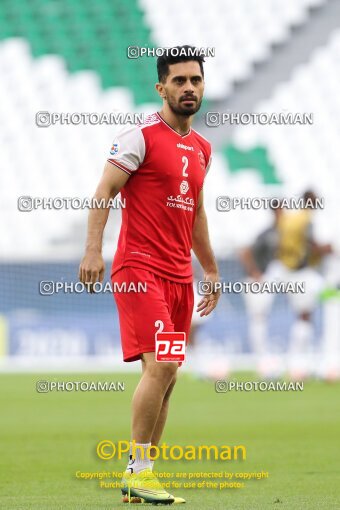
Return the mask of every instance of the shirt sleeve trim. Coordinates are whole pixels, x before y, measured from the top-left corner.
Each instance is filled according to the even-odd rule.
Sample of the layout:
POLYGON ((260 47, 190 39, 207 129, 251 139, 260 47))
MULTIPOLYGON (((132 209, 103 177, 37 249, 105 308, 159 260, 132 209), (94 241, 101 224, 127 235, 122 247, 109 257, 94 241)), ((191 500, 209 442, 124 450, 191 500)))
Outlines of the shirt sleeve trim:
POLYGON ((122 163, 118 163, 116 160, 110 159, 107 160, 107 161, 112 164, 116 166, 123 171, 130 175, 132 174, 132 172, 121 164, 122 163))

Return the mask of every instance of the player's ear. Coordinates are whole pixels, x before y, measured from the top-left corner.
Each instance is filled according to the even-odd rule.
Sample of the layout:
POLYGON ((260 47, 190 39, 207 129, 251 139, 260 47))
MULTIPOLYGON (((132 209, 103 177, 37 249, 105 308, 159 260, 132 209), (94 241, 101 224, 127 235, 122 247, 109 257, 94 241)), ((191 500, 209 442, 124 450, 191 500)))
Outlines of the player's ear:
POLYGON ((166 96, 164 87, 162 83, 156 83, 155 87, 159 95, 162 99, 166 99, 166 96))

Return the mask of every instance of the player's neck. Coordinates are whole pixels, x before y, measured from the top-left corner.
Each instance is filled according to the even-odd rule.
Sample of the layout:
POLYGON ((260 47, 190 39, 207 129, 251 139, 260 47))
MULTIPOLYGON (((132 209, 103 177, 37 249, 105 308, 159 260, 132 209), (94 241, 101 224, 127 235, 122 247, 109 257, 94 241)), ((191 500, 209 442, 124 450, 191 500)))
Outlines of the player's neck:
POLYGON ((177 115, 168 108, 164 107, 159 111, 159 114, 164 121, 175 131, 182 136, 189 133, 192 121, 192 116, 188 117, 180 116, 182 115, 177 115))

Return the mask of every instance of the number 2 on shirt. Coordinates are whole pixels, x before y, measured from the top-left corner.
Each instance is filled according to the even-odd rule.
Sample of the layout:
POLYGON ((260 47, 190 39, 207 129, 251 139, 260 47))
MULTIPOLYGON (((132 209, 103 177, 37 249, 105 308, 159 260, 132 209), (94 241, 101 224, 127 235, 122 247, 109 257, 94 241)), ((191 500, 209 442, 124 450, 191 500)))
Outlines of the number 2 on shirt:
POLYGON ((188 177, 188 173, 187 175, 186 170, 188 166, 188 158, 185 156, 182 157, 183 169, 182 174, 184 177, 188 177))

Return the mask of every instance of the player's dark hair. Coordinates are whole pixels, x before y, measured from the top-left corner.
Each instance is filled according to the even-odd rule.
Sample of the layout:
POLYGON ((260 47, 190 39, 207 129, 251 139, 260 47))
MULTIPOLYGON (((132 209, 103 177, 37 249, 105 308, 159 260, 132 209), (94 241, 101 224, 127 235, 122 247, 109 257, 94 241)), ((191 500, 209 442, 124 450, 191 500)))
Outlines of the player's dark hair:
POLYGON ((314 191, 310 189, 309 189, 305 191, 302 196, 303 202, 304 207, 310 207, 314 205, 317 199, 317 197, 314 191))
POLYGON ((276 198, 272 198, 270 204, 270 209, 275 212, 278 209, 282 208, 282 203, 280 199, 276 198))
POLYGON ((169 74, 169 65, 183 62, 194 61, 198 62, 203 78, 204 76, 203 62, 205 61, 203 56, 199 54, 199 50, 192 46, 186 45, 178 46, 171 48, 166 52, 162 55, 157 58, 157 68, 158 78, 159 82, 164 82, 169 74))

